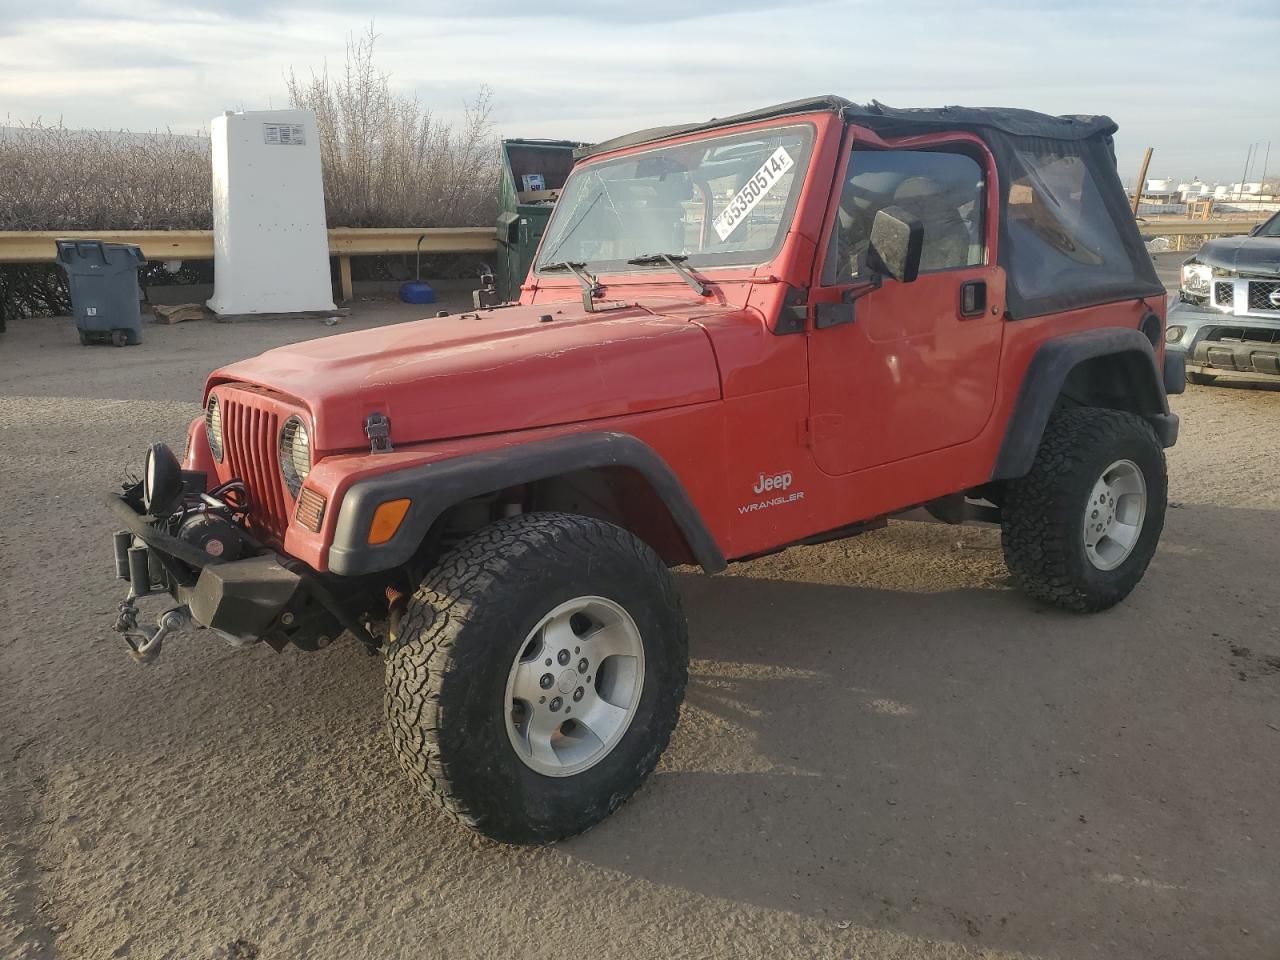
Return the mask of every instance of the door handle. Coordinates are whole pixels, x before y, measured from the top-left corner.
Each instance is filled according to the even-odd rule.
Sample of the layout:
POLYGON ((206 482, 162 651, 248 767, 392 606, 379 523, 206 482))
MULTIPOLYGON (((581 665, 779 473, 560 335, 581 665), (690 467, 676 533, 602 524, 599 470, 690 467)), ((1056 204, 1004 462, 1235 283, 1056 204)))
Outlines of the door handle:
POLYGON ((970 280, 962 283, 960 289, 960 297, 959 314, 962 319, 974 318, 985 314, 987 305, 987 283, 983 280, 970 280))

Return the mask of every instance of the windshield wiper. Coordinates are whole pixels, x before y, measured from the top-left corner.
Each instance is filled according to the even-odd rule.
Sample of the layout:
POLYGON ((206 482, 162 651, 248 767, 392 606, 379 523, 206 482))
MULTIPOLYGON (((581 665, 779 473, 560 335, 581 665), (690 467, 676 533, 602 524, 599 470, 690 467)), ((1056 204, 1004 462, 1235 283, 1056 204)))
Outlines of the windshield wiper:
POLYGON ((542 265, 538 269, 543 272, 552 272, 567 271, 572 273, 582 286, 582 300, 584 308, 587 312, 596 312, 593 301, 595 297, 603 295, 603 291, 594 277, 585 271, 586 263, 577 261, 561 261, 542 265))
POLYGON ((679 254, 656 253, 639 256, 628 260, 627 264, 638 265, 649 265, 666 264, 676 271, 689 286, 700 296, 706 297, 711 295, 710 287, 683 264, 689 258, 685 255, 679 254))

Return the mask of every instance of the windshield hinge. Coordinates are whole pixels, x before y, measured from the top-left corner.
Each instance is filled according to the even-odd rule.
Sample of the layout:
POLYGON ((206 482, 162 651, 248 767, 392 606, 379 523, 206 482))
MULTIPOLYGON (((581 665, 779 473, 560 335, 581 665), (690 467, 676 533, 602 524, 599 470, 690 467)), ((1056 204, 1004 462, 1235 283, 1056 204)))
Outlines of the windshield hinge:
POLYGON ((372 454, 391 452, 393 448, 390 437, 390 419, 380 412, 374 412, 367 416, 364 423, 364 431, 370 442, 372 454))

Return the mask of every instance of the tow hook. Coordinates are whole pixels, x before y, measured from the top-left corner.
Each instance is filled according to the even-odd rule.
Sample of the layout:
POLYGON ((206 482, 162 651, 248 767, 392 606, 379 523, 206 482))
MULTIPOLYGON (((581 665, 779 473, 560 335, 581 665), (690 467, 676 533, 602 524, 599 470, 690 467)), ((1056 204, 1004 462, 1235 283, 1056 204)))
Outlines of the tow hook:
POLYGON ((137 621, 139 610, 131 597, 120 603, 118 617, 113 629, 123 636, 130 649, 130 655, 137 663, 150 663, 159 657, 163 641, 168 635, 188 625, 191 621, 189 608, 185 605, 169 608, 158 617, 156 626, 139 625, 137 621))

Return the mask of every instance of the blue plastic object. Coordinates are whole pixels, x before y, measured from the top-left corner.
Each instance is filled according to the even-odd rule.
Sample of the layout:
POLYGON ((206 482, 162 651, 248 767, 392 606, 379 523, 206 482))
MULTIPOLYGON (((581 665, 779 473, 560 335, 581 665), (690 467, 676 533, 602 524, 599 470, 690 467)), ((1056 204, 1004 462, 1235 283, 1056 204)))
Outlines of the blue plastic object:
POLYGON ((428 304, 436 302, 436 296, 432 287, 425 281, 416 280, 406 282, 401 285, 399 292, 400 299, 405 303, 418 304, 428 304))

